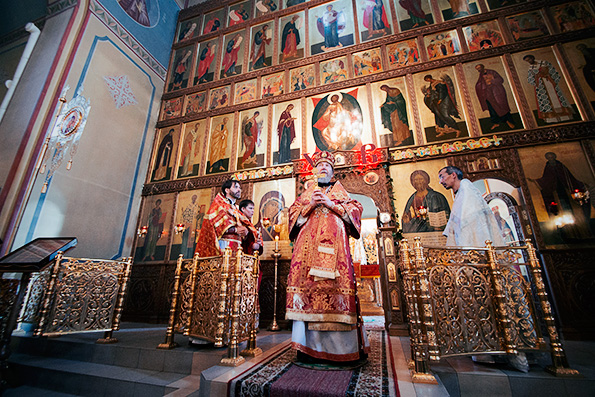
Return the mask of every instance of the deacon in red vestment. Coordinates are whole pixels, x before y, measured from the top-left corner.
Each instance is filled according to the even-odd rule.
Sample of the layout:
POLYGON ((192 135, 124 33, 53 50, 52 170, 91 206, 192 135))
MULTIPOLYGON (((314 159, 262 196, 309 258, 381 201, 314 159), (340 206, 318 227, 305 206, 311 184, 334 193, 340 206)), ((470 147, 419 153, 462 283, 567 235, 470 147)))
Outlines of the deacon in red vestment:
POLYGON ((250 255, 254 255, 257 251, 260 256, 263 252, 263 240, 260 232, 253 224, 251 219, 252 219, 254 212, 254 201, 247 199, 240 201, 239 208, 242 215, 240 218, 240 223, 248 229, 248 233, 242 241, 243 252, 250 255))
POLYGON ((290 239, 294 240, 294 248, 288 280, 286 308, 286 318, 293 321, 292 344, 298 351, 298 361, 325 360, 335 362, 349 362, 363 358, 367 350, 364 330, 357 320, 356 297, 356 288, 353 265, 349 247, 349 235, 357 239, 360 236, 362 205, 351 198, 340 182, 330 183, 334 172, 334 156, 328 152, 318 152, 313 156, 314 163, 319 174, 318 185, 311 186, 301 195, 289 209, 289 223, 290 239))
POLYGON ((248 229, 241 222, 242 214, 235 203, 241 196, 241 187, 238 181, 232 180, 228 180, 221 186, 221 192, 216 196, 204 218, 203 224, 198 236, 198 240, 196 250, 200 257, 209 257, 222 255, 225 249, 229 247, 232 251, 236 251, 241 247, 242 239, 248 234, 248 229))

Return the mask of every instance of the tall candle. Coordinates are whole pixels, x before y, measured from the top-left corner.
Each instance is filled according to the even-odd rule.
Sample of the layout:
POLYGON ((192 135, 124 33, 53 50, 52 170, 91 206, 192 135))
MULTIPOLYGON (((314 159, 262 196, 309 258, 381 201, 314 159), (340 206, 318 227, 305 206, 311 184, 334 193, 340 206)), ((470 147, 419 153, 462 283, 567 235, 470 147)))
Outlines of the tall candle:
POLYGON ((275 250, 278 251, 279 249, 279 236, 275 236, 275 250))

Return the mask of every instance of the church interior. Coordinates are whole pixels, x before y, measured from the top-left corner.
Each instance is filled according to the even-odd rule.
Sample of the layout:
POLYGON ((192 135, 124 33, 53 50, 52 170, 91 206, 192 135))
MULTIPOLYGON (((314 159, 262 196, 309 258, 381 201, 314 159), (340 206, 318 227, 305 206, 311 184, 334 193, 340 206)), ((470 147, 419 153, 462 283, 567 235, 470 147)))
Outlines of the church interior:
POLYGON ((0 293, 0 396, 126 395, 213 396, 269 396, 472 396, 595 395, 595 209, 595 111, 595 3, 591 0, 31 0, 2 5, 0 29, 0 293), (300 367, 292 347, 291 321, 286 319, 286 290, 295 247, 290 228, 290 207, 313 183, 312 155, 326 151, 333 153, 334 177, 363 208, 360 237, 348 240, 359 302, 359 319, 364 323, 371 350, 365 365, 348 369, 300 367), (207 259, 194 256, 208 209, 228 178, 241 183, 241 198, 254 201, 253 225, 262 236, 264 248, 260 256, 236 254, 207 259), (446 166, 458 167, 481 195, 495 219, 503 246, 451 247, 443 233, 455 209, 455 193, 440 182, 439 173, 446 166), (509 362, 521 353, 528 357, 523 371, 509 362))

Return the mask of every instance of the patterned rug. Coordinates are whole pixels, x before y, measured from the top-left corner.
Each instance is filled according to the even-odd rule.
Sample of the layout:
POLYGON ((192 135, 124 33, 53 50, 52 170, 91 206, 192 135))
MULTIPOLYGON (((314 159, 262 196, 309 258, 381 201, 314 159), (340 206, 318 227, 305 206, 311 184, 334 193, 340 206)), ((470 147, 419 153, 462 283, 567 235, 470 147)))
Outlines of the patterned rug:
POLYGON ((318 397, 363 396, 370 397, 381 396, 399 397, 399 393, 394 372, 390 343, 385 331, 368 330, 367 334, 371 349, 367 363, 361 367, 351 370, 337 370, 329 371, 309 369, 295 365, 296 353, 289 345, 272 356, 231 380, 228 387, 229 396, 264 397, 318 397))

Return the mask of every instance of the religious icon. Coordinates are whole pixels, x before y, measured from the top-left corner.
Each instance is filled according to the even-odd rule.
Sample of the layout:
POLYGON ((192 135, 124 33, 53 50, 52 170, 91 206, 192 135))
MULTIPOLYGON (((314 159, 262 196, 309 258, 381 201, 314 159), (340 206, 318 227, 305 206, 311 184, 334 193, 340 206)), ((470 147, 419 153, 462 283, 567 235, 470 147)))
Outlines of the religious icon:
POLYGON ((424 41, 428 55, 429 60, 439 59, 463 53, 462 52, 456 30, 452 30, 428 36, 424 36, 424 41))
POLYGON ((300 101, 294 101, 289 103, 276 104, 274 108, 274 115, 280 114, 277 119, 276 115, 272 120, 277 120, 277 125, 273 124, 276 132, 273 132, 273 140, 272 144, 273 156, 273 164, 283 164, 291 162, 291 160, 299 157, 300 140, 296 139, 301 129, 301 120, 298 116, 300 113, 300 101))
POLYGON ((453 199, 453 195, 438 182, 438 171, 447 165, 445 158, 426 161, 422 163, 411 163, 395 165, 390 167, 390 174, 396 185, 401 187, 402 194, 395 198, 395 207, 399 212, 403 236, 411 242, 414 238, 419 236, 423 245, 446 246, 446 237, 442 235, 450 215, 453 199))
POLYGON ((475 51, 500 46, 505 44, 504 40, 501 34, 497 21, 486 21, 486 22, 464 27, 463 30, 470 51, 475 51))
POLYGON ((592 209, 592 202, 588 191, 590 186, 595 186, 595 179, 579 142, 569 142, 561 144, 523 148, 518 150, 523 169, 528 181, 528 185, 537 218, 546 246, 565 248, 570 246, 585 245, 593 246, 595 231, 592 226, 595 213, 592 209))
MULTIPOLYGON (((430 187, 431 177, 426 171, 417 169, 410 174, 410 182, 415 191, 409 198, 406 204, 402 217, 402 225, 404 233, 415 233, 438 232, 443 231, 450 215, 450 206, 445 196, 441 193, 435 190, 430 187)), ((433 180, 437 183, 437 177, 433 180)))
POLYGON ((312 98, 315 104, 315 108, 312 115, 312 131, 317 148, 324 151, 347 150, 352 150, 356 145, 361 144, 361 140, 363 129, 362 111, 357 99, 353 96, 357 94, 357 89, 349 93, 331 93, 322 98, 312 98))
POLYGON ((183 231, 179 233, 172 233, 173 238, 170 255, 170 260, 175 260, 181 254, 186 258, 192 258, 196 248, 198 233, 202 226, 206 212, 210 206, 211 198, 211 189, 196 190, 179 192, 175 221, 175 225, 183 225, 183 231))
POLYGON ((444 68, 446 69, 434 70, 414 75, 414 80, 416 87, 416 93, 419 104, 423 104, 420 108, 422 119, 422 124, 424 128, 427 142, 435 142, 440 140, 456 138, 468 136, 467 126, 464 118, 462 102, 457 91, 457 87, 453 78, 455 76, 452 68, 444 68))
POLYGON ((521 3, 526 2, 526 0, 487 0, 488 5, 490 10, 492 10, 504 7, 521 3))
POLYGON ((223 25, 225 21, 225 9, 221 9, 217 10, 205 14, 204 19, 202 34, 206 35, 210 33, 215 32, 224 27, 223 25))
POLYGON ((180 148, 180 157, 177 177, 180 178, 194 176, 198 175, 199 171, 200 163, 202 152, 202 144, 203 138, 206 133, 206 120, 199 120, 199 121, 188 123, 184 125, 184 134, 182 140, 182 144, 180 148))
POLYGON ((302 12, 290 15, 280 18, 280 38, 279 63, 280 63, 303 58, 305 54, 305 50, 304 46, 305 42, 305 33, 304 26, 305 14, 302 10, 302 12))
POLYGON ((267 146, 267 134, 265 122, 266 118, 266 107, 245 111, 240 113, 240 130, 238 146, 238 150, 237 169, 245 169, 264 166, 265 162, 265 157, 267 146))
POLYGON ((593 12, 587 4, 583 2, 576 1, 574 2, 569 2, 556 6, 552 6, 551 9, 554 15, 554 18, 561 32, 564 32, 583 29, 591 27, 595 24, 595 18, 593 12))
POLYGON ((135 254, 135 262, 151 262, 164 260, 168 239, 168 232, 165 227, 171 223, 173 208, 173 193, 168 195, 148 196, 145 200, 142 212, 140 216, 141 227, 148 231, 143 236, 139 236, 137 240, 135 254))
POLYGON ((167 120, 173 118, 180 117, 181 113, 182 103, 182 97, 172 99, 163 101, 163 106, 161 116, 161 120, 167 120))
POLYGON ((380 134, 380 146, 385 147, 396 147, 414 144, 413 135, 410 126, 407 104, 407 93, 404 78, 374 83, 372 85, 372 89, 374 93, 374 98, 375 114, 376 125, 380 125, 384 127, 380 134))
POLYGON ((220 108, 228 105, 230 97, 230 85, 226 86, 214 88, 210 90, 210 103, 209 108, 210 110, 220 108))
POLYGON ((187 95, 186 98, 186 102, 185 107, 184 116, 193 115, 197 114, 205 110, 206 100, 206 91, 196 93, 187 95))
POLYGON ((591 38, 586 40, 572 42, 563 44, 566 53, 568 56, 566 58, 571 64, 575 72, 578 79, 577 85, 583 87, 583 90, 594 109, 595 109, 595 39, 591 38))
POLYGON ((387 1, 386 6, 383 0, 358 0, 356 7, 358 12, 359 28, 361 36, 361 41, 363 42, 391 34, 390 15, 390 8, 387 1))
POLYGON ((285 1, 284 1, 286 9, 287 8, 295 5, 304 3, 304 2, 308 0, 287 0, 285 1))
POLYGON ((508 17, 506 19, 508 25, 511 33, 515 41, 533 38, 546 35, 549 33, 543 17, 539 11, 533 11, 529 12, 523 13, 508 17))
POLYGON ((338 0, 309 9, 310 27, 310 47, 311 55, 330 51, 354 44, 354 27, 351 17, 348 23, 347 17, 353 14, 351 3, 345 0, 338 0))
POLYGON ((192 18, 194 19, 187 20, 180 23, 178 32, 177 41, 180 42, 191 39, 198 36, 200 30, 198 26, 200 22, 199 23, 199 18, 192 18))
POLYGON ((473 62, 464 65, 465 75, 469 84, 470 89, 474 94, 471 95, 472 103, 480 125, 483 134, 490 134, 518 129, 523 127, 510 84, 503 64, 501 58, 491 58, 481 60, 481 62, 473 62))
POLYGON ((464 17, 475 14, 479 13, 479 10, 477 2, 470 0, 438 0, 438 6, 442 13, 443 20, 446 21, 453 19, 464 17))
POLYGON ((256 12, 256 16, 259 16, 267 14, 275 11, 278 10, 278 1, 280 0, 256 0, 255 6, 256 12))
POLYGON ((396 274, 396 268, 394 263, 390 262, 387 266, 387 268, 388 278, 389 282, 395 282, 397 281, 396 274))
POLYGON ((228 16, 228 27, 234 26, 243 22, 247 21, 250 17, 249 11, 250 9, 250 1, 244 1, 246 2, 237 3, 231 6, 230 5, 228 16))
POLYGON ((215 39, 210 41, 200 43, 199 46, 197 63, 197 71, 194 78, 194 85, 207 82, 213 81, 215 72, 214 58, 216 59, 218 39, 215 39))
POLYGON ((230 147, 229 143, 230 133, 233 127, 233 114, 229 114, 215 117, 211 121, 211 133, 210 133, 206 173, 209 174, 228 171, 229 167, 230 147))
POLYGON ((550 48, 536 50, 514 54, 513 57, 527 97, 532 99, 528 101, 539 126, 549 125, 564 122, 580 120, 580 115, 574 104, 564 77, 561 71, 555 56, 550 48))
POLYGON ((432 24, 434 23, 434 19, 429 4, 427 0, 399 0, 396 4, 397 16, 401 30, 404 31, 432 24))
POLYGON ((158 145, 156 148, 153 168, 151 176, 151 182, 166 180, 172 179, 173 174, 172 170, 174 166, 175 158, 175 150, 177 147, 179 136, 179 126, 169 127, 162 129, 159 133, 158 145))
POLYGON ((354 75, 359 76, 371 74, 376 73, 383 71, 381 60, 381 54, 379 48, 372 49, 353 54, 353 59, 354 75))
POLYGON ((415 64, 420 62, 420 58, 416 39, 412 39, 406 41, 387 45, 387 50, 390 68, 398 68, 415 64))
POLYGON ((237 32, 225 36, 223 51, 223 57, 221 67, 221 78, 228 77, 242 73, 242 65, 244 54, 244 42, 242 34, 237 32))
POLYGON ((272 37, 274 30, 274 22, 271 21, 267 23, 253 27, 251 36, 252 38, 250 60, 250 69, 255 70, 263 68, 263 67, 272 66, 272 47, 273 49, 272 37))
POLYGON ((263 76, 261 83, 262 87, 262 98, 270 97, 284 93, 284 72, 280 72, 278 73, 266 76, 263 76))
POLYGON ((302 90, 311 87, 315 86, 315 70, 313 65, 307 65, 302 67, 290 70, 290 82, 289 86, 291 92, 302 90))
POLYGON ((235 87, 235 91, 234 100, 235 104, 243 103, 246 102, 251 101, 256 99, 256 79, 253 79, 245 81, 236 83, 234 87, 235 87))
POLYGON ((188 86, 188 80, 190 76, 193 50, 191 45, 183 48, 179 49, 174 52, 170 78, 168 86, 168 91, 185 88, 188 86))
POLYGON ((331 83, 340 81, 347 80, 349 76, 347 69, 347 57, 340 57, 328 61, 324 61, 320 63, 321 76, 321 84, 323 85, 331 83))
MULTIPOLYGON (((151 19, 149 15, 149 11, 147 7, 147 1, 148 0, 119 0, 118 5, 133 19, 138 23, 146 27, 151 27, 151 19)), ((148 1, 151 4, 151 0, 148 1)), ((151 15, 154 17, 156 15, 151 15)))

